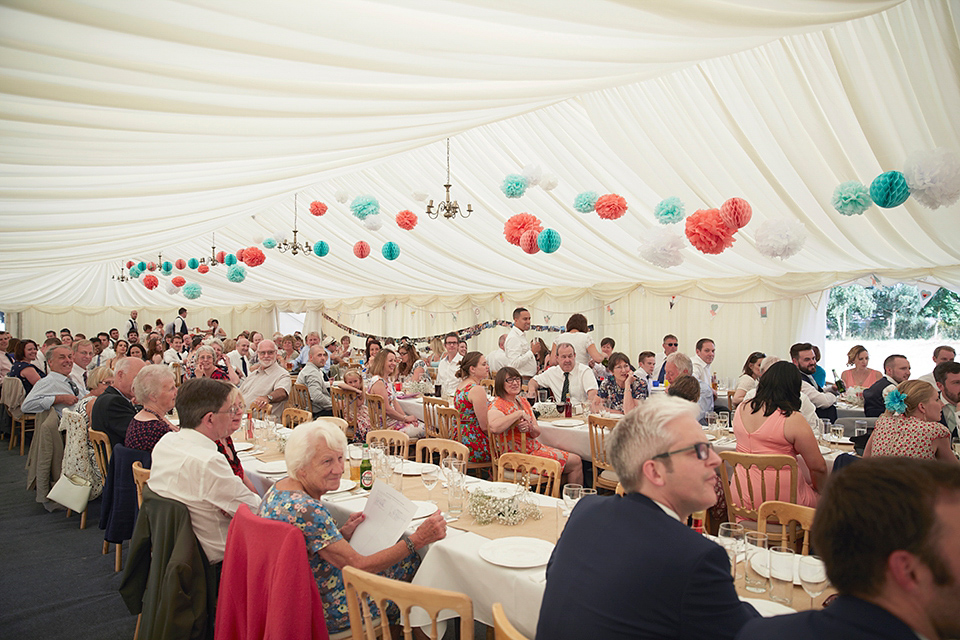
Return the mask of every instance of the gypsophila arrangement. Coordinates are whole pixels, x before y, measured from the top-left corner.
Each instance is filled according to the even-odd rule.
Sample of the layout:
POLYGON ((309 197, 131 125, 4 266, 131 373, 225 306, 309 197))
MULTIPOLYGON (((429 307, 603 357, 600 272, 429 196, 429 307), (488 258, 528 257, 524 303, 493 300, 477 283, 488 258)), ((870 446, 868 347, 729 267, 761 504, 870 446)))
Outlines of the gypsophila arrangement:
POLYGON ((527 518, 542 519, 542 512, 537 505, 525 499, 525 491, 520 491, 517 495, 506 497, 494 496, 480 488, 471 493, 468 506, 468 511, 476 520, 481 525, 489 524, 495 521, 501 524, 513 526, 523 523, 527 518))
POLYGON ((287 441, 288 433, 277 433, 277 442, 278 452, 284 453, 287 441))

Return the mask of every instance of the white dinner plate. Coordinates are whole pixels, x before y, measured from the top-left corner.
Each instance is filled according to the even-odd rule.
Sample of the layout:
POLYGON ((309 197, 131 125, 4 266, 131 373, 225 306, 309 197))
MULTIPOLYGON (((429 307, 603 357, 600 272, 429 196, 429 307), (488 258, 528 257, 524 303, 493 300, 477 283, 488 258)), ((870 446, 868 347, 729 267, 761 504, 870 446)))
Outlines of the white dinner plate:
POLYGON ((740 597, 740 600, 752 605, 763 617, 770 617, 780 615, 795 613, 795 610, 780 603, 756 598, 750 598, 740 597))
POLYGON ((823 437, 824 440, 828 442, 840 444, 853 444, 852 440, 846 437, 842 437, 838 439, 831 434, 825 434, 823 437))
POLYGON ((552 426, 563 427, 572 427, 581 426, 585 424, 583 420, 575 419, 559 419, 561 420, 556 420, 550 423, 552 426))
POLYGON ((417 509, 413 516, 413 519, 425 518, 437 511, 438 505, 432 503, 427 501, 413 500, 412 502, 416 505, 417 509))
MULTIPOLYGON (((770 577, 770 572, 768 567, 763 567, 759 559, 759 555, 754 555, 751 559, 751 563, 756 571, 761 575, 765 577, 770 577)), ((794 574, 793 583, 797 586, 802 586, 799 576, 799 564, 801 555, 794 555, 794 574)))
POLYGON ((277 435, 281 435, 288 436, 293 433, 293 429, 285 427, 280 427, 275 430, 277 434, 277 435))
POLYGON ((819 448, 821 454, 825 455, 830 453, 833 451, 828 447, 820 445, 819 448))
POLYGON ((706 434, 707 441, 710 442, 711 442, 716 440, 716 436, 715 436, 711 434, 706 434))
POLYGON ((270 474, 279 474, 287 472, 286 464, 284 460, 276 460, 278 461, 266 462, 260 462, 259 469, 261 473, 270 474))
POLYGON ((325 495, 330 495, 349 491, 355 488, 357 485, 356 481, 348 479, 341 478, 339 486, 336 490, 332 491, 328 491, 325 495))
POLYGON ((468 485, 467 492, 471 492, 481 491, 495 498, 507 498, 512 497, 518 493, 517 484, 500 482, 498 483, 484 483, 468 485))
MULTIPOLYGON (((421 475, 422 470, 425 465, 426 464, 408 460, 403 462, 402 475, 407 476, 417 476, 421 475)), ((429 466, 435 466, 434 464, 429 466)))
POLYGON ((235 450, 239 453, 245 451, 252 449, 254 445, 248 442, 235 442, 234 445, 235 450))
POLYGON ((489 541, 479 548, 479 554, 481 558, 494 565, 511 568, 530 568, 547 565, 555 545, 540 539, 524 537, 506 537, 489 541))

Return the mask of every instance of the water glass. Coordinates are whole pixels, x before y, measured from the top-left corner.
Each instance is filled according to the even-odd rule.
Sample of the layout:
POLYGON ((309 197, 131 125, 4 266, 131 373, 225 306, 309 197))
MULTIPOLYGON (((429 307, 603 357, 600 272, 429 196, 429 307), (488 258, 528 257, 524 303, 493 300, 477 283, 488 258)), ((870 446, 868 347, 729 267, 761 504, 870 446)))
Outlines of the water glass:
POLYGON ((544 403, 547 402, 548 394, 547 389, 539 388, 537 394, 538 392, 538 402, 544 403))
POLYGON ((856 420, 854 424, 855 424, 855 436, 866 435, 868 428, 868 424, 866 420, 856 420))
POLYGON ((771 587, 770 596, 771 600, 788 606, 792 606, 794 583, 794 572, 795 554, 794 550, 787 547, 778 546, 770 549, 770 567, 771 587))
POLYGON ((745 535, 745 588, 749 591, 755 593, 766 593, 769 588, 769 540, 767 534, 748 530, 745 535))
POLYGON ((447 493, 448 501, 448 513, 451 517, 458 518, 462 514, 466 497, 466 489, 465 478, 462 474, 458 474, 448 480, 448 489, 447 493))
POLYGON ((833 439, 835 443, 839 444, 844 438, 844 427, 841 425, 835 425, 831 427, 831 434, 833 439))
POLYGON ((569 515, 572 510, 581 496, 583 488, 580 484, 569 483, 564 485, 562 489, 562 495, 563 505, 566 515, 569 515))
POLYGON ((815 556, 800 556, 799 561, 798 572, 801 585, 811 599, 810 608, 813 609, 814 605, 813 600, 824 592, 829 583, 826 572, 825 565, 819 557, 815 556))
POLYGON ((738 557, 744 548, 745 530, 743 526, 735 523, 722 523, 719 527, 718 536, 721 544, 727 552, 730 563, 732 576, 733 574, 734 580, 742 574, 742 569, 739 568, 738 557))
POLYGON ((730 421, 730 414, 726 412, 722 412, 724 413, 719 413, 717 417, 718 427, 724 431, 728 431, 730 426, 729 419, 730 421))
POLYGON ((402 492, 403 476, 402 472, 403 464, 403 457, 396 455, 388 455, 386 458, 386 464, 389 472, 390 484, 392 487, 402 492))
POLYGON ((716 429, 717 425, 718 416, 716 412, 711 411, 705 414, 706 422, 707 429, 712 431, 716 429))
POLYGON ((813 424, 812 430, 818 442, 823 442, 824 431, 823 422, 821 418, 816 418, 813 424))

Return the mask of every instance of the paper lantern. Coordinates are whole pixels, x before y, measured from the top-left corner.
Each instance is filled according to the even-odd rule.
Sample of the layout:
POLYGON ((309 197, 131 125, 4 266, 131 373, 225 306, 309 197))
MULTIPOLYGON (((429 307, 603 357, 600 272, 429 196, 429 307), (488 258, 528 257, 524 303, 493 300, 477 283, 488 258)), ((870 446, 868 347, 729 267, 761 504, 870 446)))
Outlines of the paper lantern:
POLYGON ((734 239, 732 230, 724 224, 718 209, 698 210, 686 219, 686 235, 691 244, 698 250, 706 254, 718 254, 733 245, 734 239))
POLYGON ((186 262, 182 259, 177 259, 175 262, 175 266, 177 270, 182 270, 186 268, 186 262))
POLYGON ((184 286, 186 282, 185 278, 181 276, 175 276, 171 281, 172 284, 178 288, 184 286))
POLYGON ((273 237, 269 237, 263 240, 262 245, 267 249, 272 249, 277 246, 277 242, 273 237))
POLYGON ((559 183, 559 178, 554 174, 550 173, 545 175, 541 178, 540 185, 541 189, 545 191, 550 191, 557 187, 559 183))
POLYGON ((171 295, 175 295, 180 293, 180 289, 175 285, 171 282, 168 282, 165 286, 166 292, 171 295))
POLYGON ((744 199, 735 197, 727 200, 720 208, 720 216, 726 226, 733 230, 737 230, 742 228, 748 224, 752 216, 752 209, 748 202, 744 199))
POLYGON ((361 259, 365 258, 369 255, 370 251, 370 247, 366 242, 362 241, 358 241, 353 247, 353 252, 356 257, 361 259))
POLYGON ((313 249, 314 254, 318 257, 322 257, 326 256, 329 252, 329 245, 324 241, 319 241, 314 244, 313 249))
POLYGON ((334 197, 339 203, 344 204, 348 201, 349 195, 346 190, 341 188, 341 189, 336 190, 334 197))
POLYGON ((378 231, 383 225, 382 218, 379 214, 366 217, 363 221, 363 225, 369 230, 374 231, 378 231))
POLYGON ((169 261, 164 261, 160 266, 160 270, 163 275, 171 275, 173 268, 173 264, 169 261))
POLYGON ((520 213, 511 217, 505 222, 504 229, 504 235, 509 243, 519 246, 521 236, 526 230, 534 229, 539 232, 543 229, 540 220, 535 216, 525 213, 520 213))
POLYGON ((200 297, 202 293, 202 288, 199 284, 193 283, 186 283, 182 288, 182 292, 184 296, 188 299, 196 299, 200 297))
POLYGON ((400 254, 400 249, 398 245, 394 242, 391 241, 384 244, 382 248, 381 252, 384 258, 390 261, 394 260, 398 258, 400 254))
POLYGON ((187 263, 187 265, 189 268, 194 270, 198 268, 199 264, 199 260, 195 258, 190 258, 187 263))
POLYGON ((538 243, 538 237, 540 232, 534 229, 529 229, 522 234, 520 240, 520 246, 522 250, 528 254, 534 254, 540 251, 538 243))
POLYGON ((147 265, 147 270, 150 271, 155 271, 157 268, 157 264, 154 262, 148 262, 147 265))
POLYGON ((411 210, 402 210, 396 216, 396 222, 399 227, 406 230, 412 230, 416 225, 418 221, 418 217, 411 210))
POLYGON ((561 244, 561 239, 560 235, 557 231, 548 228, 540 232, 538 236, 537 243, 540 249, 546 253, 552 253, 558 250, 561 244))
POLYGON ((246 269, 243 265, 235 264, 227 268, 227 279, 231 282, 238 283, 243 281, 247 276, 246 269))
POLYGON ((586 191, 580 193, 575 197, 573 205, 575 210, 581 213, 588 213, 595 210, 595 206, 599 196, 595 191, 586 191))
POLYGON ((317 216, 322 216, 327 212, 328 208, 326 204, 320 201, 313 201, 310 206, 310 211, 312 215, 317 216))
POLYGON ((258 247, 250 247, 244 250, 242 261, 249 267, 255 267, 261 265, 265 260, 265 255, 258 247))
POLYGON ((241 262, 243 262, 243 257, 245 249, 241 248, 242 249, 238 249, 235 253, 236 259, 241 262))
POLYGON ((131 260, 126 263, 126 268, 129 269, 134 266, 135 263, 131 260))
POLYGON ((361 220, 363 220, 370 216, 379 214, 380 210, 379 204, 376 198, 368 195, 357 196, 351 203, 350 206, 354 216, 361 220))
POLYGON ((149 290, 155 289, 159 285, 159 281, 157 276, 151 274, 143 277, 143 285, 149 290))
POLYGON ((518 198, 524 195, 528 185, 528 180, 523 175, 517 174, 507 174, 504 178, 501 184, 501 191, 509 198, 518 198))
POLYGON ((223 262, 225 265, 230 266, 235 265, 238 261, 236 254, 226 254, 224 257, 223 262))
POLYGON ((535 186, 539 184, 542 178, 542 170, 540 165, 534 164, 524 166, 522 173, 523 177, 526 179, 528 186, 535 186))
POLYGON ((142 272, 146 270, 147 266, 146 262, 142 261, 141 261, 136 264, 138 271, 142 272))
POLYGON ((903 173, 913 197, 923 206, 933 209, 954 204, 960 199, 960 155, 948 149, 938 148, 933 150, 916 152, 908 156, 903 173))
POLYGON ((596 212, 603 219, 613 220, 622 217, 627 210, 627 204, 624 198, 616 194, 608 194, 598 198, 595 205, 596 212))
POLYGON ((140 269, 137 269, 137 265, 133 265, 130 269, 130 277, 133 278, 139 278, 141 273, 140 269))
POLYGON ((216 257, 217 262, 221 264, 225 263, 226 254, 227 256, 226 252, 221 250, 221 251, 217 252, 216 257))
POLYGON ((908 198, 910 194, 910 190, 904 175, 898 171, 889 171, 878 175, 871 184, 870 189, 870 195, 873 200, 879 207, 886 208, 892 208, 903 204, 908 198))
POLYGON ((661 201, 656 207, 654 211, 654 216, 660 224, 671 224, 679 222, 683 220, 686 214, 684 205, 680 198, 676 197, 670 197, 661 201))
POLYGON ((205 264, 201 264, 197 269, 199 273, 204 274, 208 273, 209 271, 209 266, 205 264))
POLYGON ((840 183, 835 189, 832 196, 832 206, 841 214, 847 216, 860 215, 864 213, 873 203, 868 190, 864 185, 855 180, 840 183))

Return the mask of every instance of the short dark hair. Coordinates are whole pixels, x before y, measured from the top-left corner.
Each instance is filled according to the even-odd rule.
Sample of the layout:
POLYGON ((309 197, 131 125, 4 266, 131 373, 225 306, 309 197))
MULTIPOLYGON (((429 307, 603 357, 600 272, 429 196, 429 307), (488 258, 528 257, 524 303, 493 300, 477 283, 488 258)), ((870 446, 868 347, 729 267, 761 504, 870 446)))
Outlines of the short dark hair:
POLYGON ((459 335, 455 332, 449 332, 449 333, 445 335, 443 340, 444 344, 446 343, 447 339, 452 338, 456 339, 459 344, 460 339, 459 335))
POLYGON ((609 345, 611 348, 615 348, 615 344, 616 344, 614 339, 609 337, 606 337, 602 339, 600 343, 601 347, 609 345))
POLYGON ((495 395, 500 398, 506 396, 505 385, 507 378, 522 377, 518 371, 512 367, 503 367, 498 372, 495 379, 494 390, 495 395))
POLYGON ((195 429, 199 425, 206 414, 218 411, 234 391, 235 387, 224 381, 203 377, 189 379, 183 382, 177 391, 176 406, 181 428, 195 429))
POLYGON ((936 547, 941 535, 935 511, 936 501, 945 494, 960 492, 960 467, 946 462, 895 457, 863 458, 832 475, 818 503, 812 531, 812 544, 824 561, 829 579, 842 595, 873 596, 879 594, 884 584, 888 558, 895 551, 904 550, 917 556, 928 566, 937 584, 948 584, 952 578, 936 547))
POLYGON ((933 358, 936 359, 942 351, 946 350, 956 354, 956 350, 952 347, 948 345, 941 345, 935 349, 933 354, 933 358))
POLYGON ((953 361, 949 361, 947 362, 941 363, 936 366, 933 372, 934 380, 940 384, 945 384, 947 375, 960 373, 960 363, 953 361))
POLYGON ((60 331, 61 334, 65 333, 70 334, 71 334, 71 332, 69 328, 63 327, 60 331))
POLYGON ((642 351, 638 356, 638 366, 645 359, 649 357, 657 358, 654 352, 646 350, 648 351, 642 351))
POLYGON ((678 338, 674 335, 672 334, 669 334, 665 335, 662 342, 666 342, 670 339, 677 340, 678 342, 678 338))
POLYGON ((700 393, 700 385, 698 380, 692 376, 688 375, 681 375, 674 380, 667 389, 667 394, 673 396, 679 397, 695 403, 699 401, 700 393))
POLYGON ((182 315, 187 312, 186 308, 182 307, 178 309, 178 315, 182 315))
POLYGON ((745 362, 742 372, 745 375, 752 377, 753 375, 751 370, 751 366, 758 361, 766 357, 765 353, 759 352, 754 352, 750 354, 745 362))
POLYGON ((883 364, 884 368, 884 373, 886 373, 887 369, 893 366, 896 359, 899 358, 907 359, 906 356, 899 354, 892 354, 885 359, 883 364))
POLYGON ((210 322, 215 323, 219 325, 219 321, 215 318, 211 318, 210 321, 210 322))
POLYGON ((566 330, 569 331, 575 330, 584 333, 588 333, 588 323, 586 317, 582 314, 576 313, 571 315, 566 324, 566 330))
POLYGON ((800 409, 801 402, 800 398, 801 378, 799 369, 792 362, 779 361, 774 364, 760 377, 755 398, 751 402, 750 409, 754 412, 764 410, 764 416, 771 416, 778 408, 787 416, 800 409))
POLYGON ((107 332, 102 331, 97 334, 98 339, 100 337, 105 337, 109 339, 110 337, 108 332, 107 332))
POLYGON ((715 344, 713 340, 709 338, 702 338, 697 341, 696 346, 696 350, 698 351, 702 350, 705 344, 709 342, 715 344))
POLYGON ((513 319, 515 320, 524 312, 528 312, 527 308, 519 307, 513 311, 513 319))
POLYGON ((797 360, 800 352, 809 350, 812 351, 814 346, 810 343, 806 342, 804 343, 796 343, 790 347, 790 355, 792 360, 797 360))

